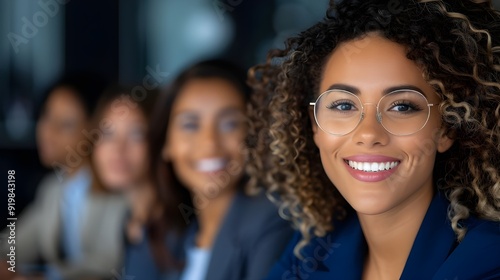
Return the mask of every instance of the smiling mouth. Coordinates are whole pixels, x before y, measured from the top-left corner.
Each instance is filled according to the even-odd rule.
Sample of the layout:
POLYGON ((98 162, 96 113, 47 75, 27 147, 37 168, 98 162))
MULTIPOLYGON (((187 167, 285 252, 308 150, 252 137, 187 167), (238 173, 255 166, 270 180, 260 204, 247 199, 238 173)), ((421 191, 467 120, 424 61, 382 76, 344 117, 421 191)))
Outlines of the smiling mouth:
POLYGON ((214 172, 219 171, 225 168, 227 164, 227 160, 226 160, 222 158, 209 158, 211 159, 206 159, 200 160, 196 162, 195 167, 199 172, 214 172))
POLYGON ((344 160, 352 169, 366 172, 370 172, 374 173, 379 172, 390 170, 398 166, 400 162, 399 161, 381 162, 358 162, 350 160, 344 160))

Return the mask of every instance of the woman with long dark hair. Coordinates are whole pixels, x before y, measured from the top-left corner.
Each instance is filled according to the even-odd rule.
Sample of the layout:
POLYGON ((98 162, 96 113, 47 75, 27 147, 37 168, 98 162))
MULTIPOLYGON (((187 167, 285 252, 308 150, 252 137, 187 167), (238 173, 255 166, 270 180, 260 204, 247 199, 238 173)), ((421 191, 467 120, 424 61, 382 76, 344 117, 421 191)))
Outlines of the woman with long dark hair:
MULTIPOLYGON (((292 233, 290 225, 279 217, 278 210, 258 188, 246 188, 248 179, 245 174, 246 154, 245 138, 247 134, 246 107, 250 95, 245 72, 225 61, 213 60, 198 63, 183 71, 170 85, 162 101, 157 104, 151 139, 152 165, 155 169, 159 197, 163 207, 162 213, 149 227, 151 253, 157 268, 163 268, 165 279, 259 279, 266 275, 270 267, 277 259, 292 233)), ((142 272, 128 271, 129 275, 138 275, 142 272)), ((140 256, 147 256, 148 252, 143 252, 140 256)), ((135 255, 135 259, 145 259, 135 255)))

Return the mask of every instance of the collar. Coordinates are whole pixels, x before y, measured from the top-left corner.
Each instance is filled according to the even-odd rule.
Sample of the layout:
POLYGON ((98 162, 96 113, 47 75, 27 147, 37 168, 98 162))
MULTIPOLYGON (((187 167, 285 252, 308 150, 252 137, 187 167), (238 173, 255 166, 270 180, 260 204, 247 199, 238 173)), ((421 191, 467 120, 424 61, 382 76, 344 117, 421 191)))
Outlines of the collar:
MULTIPOLYGON (((431 279, 456 245, 456 238, 447 217, 447 211, 449 203, 443 193, 437 192, 430 204, 413 245, 400 279, 415 279, 416 275, 421 279, 431 279)), ((325 274, 325 279, 361 279, 365 258, 367 251, 367 245, 356 213, 350 213, 348 217, 342 222, 334 223, 335 229, 324 237, 316 239, 314 243, 314 255, 320 255, 317 253, 323 249, 328 253, 318 262, 317 269, 318 274, 325 274)))
POLYGON ((66 179, 64 183, 66 187, 66 193, 70 192, 73 195, 81 195, 87 191, 91 184, 91 173, 89 168, 87 167, 82 167, 72 176, 66 179))

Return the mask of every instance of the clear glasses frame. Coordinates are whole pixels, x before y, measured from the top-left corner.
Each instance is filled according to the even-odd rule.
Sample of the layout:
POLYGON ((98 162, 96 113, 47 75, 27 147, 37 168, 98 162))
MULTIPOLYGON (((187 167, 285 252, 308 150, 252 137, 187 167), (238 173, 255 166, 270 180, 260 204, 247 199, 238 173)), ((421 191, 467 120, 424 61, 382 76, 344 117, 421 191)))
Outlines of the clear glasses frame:
MULTIPOLYGON (((414 134, 418 132, 424 128, 428 122, 430 115, 430 108, 438 104, 429 103, 427 98, 423 94, 418 91, 411 89, 397 89, 399 90, 392 91, 380 98, 376 105, 376 116, 377 122, 381 124, 384 129, 388 132, 393 135, 400 136, 405 136, 414 134), (424 122, 422 126, 415 131, 408 133, 397 133, 387 128, 383 121, 383 115, 380 109, 380 105, 382 101, 389 96, 397 94, 403 92, 409 92, 417 94, 426 101, 427 109, 427 115, 424 122)), ((339 136, 343 136, 349 134, 357 128, 361 122, 365 117, 365 105, 374 105, 374 103, 362 103, 359 97, 355 94, 351 92, 345 90, 337 89, 332 90, 328 90, 319 95, 315 102, 310 102, 309 105, 314 107, 314 117, 317 125, 325 132, 332 135, 339 136), (317 113, 318 109, 317 106, 322 97, 333 92, 338 92, 348 94, 354 97, 358 102, 361 107, 361 114, 359 115, 359 119, 357 123, 353 128, 348 131, 344 133, 334 133, 323 128, 323 127, 318 119, 317 113)))

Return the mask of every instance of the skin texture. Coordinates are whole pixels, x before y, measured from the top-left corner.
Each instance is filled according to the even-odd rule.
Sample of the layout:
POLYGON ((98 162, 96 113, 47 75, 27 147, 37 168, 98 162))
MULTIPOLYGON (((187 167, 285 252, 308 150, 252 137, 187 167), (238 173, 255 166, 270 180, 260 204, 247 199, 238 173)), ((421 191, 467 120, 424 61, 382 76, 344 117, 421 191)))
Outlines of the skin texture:
POLYGON ((37 129, 36 133, 37 141, 37 145, 41 162, 46 167, 52 167, 55 162, 71 168, 68 172, 72 173, 81 165, 76 162, 67 162, 67 158, 70 150, 77 150, 77 145, 84 140, 84 136, 81 132, 88 126, 88 120, 83 107, 69 88, 59 87, 52 92, 47 100, 42 114, 37 124, 37 129))
MULTIPOLYGON (((369 248, 365 271, 365 279, 396 279, 401 274, 415 237, 433 195, 432 173, 437 152, 445 152, 454 142, 441 133, 441 117, 437 109, 432 108, 430 118, 427 124, 420 132, 407 136, 395 136, 387 132, 375 118, 376 106, 365 106, 366 116, 354 131, 344 136, 334 136, 321 131, 312 117, 314 140, 320 151, 321 161, 328 176, 342 195, 358 214, 369 248), (399 165, 394 174, 384 180, 376 182, 364 182, 355 178, 349 173, 345 158, 360 155, 367 156, 380 155, 399 160, 399 165)), ((362 103, 377 103, 386 89, 396 86, 409 85, 420 88, 427 97, 429 103, 439 103, 439 98, 422 76, 422 72, 415 63, 406 58, 404 47, 371 33, 366 37, 341 44, 334 51, 326 63, 320 85, 321 93, 336 84, 348 85, 358 89, 362 103), (354 46, 364 46, 358 52, 347 54, 354 46)))
POLYGON ((95 145, 93 159, 98 174, 104 185, 111 189, 118 190, 125 190, 136 186, 143 183, 146 177, 148 167, 147 144, 146 138, 147 126, 147 119, 138 107, 121 102, 113 102, 103 115, 103 119, 107 120, 110 125, 105 128, 102 132, 102 139, 95 145))
POLYGON ((235 193, 237 185, 242 176, 244 167, 244 158, 242 147, 247 130, 244 122, 245 102, 242 95, 233 85, 219 78, 209 78, 207 79, 196 79, 189 82, 184 86, 173 104, 171 116, 165 144, 162 153, 164 160, 171 161, 177 177, 182 184, 188 188, 192 195, 195 206, 199 211, 200 232, 197 238, 197 244, 201 247, 209 247, 212 243, 220 223, 235 193))

